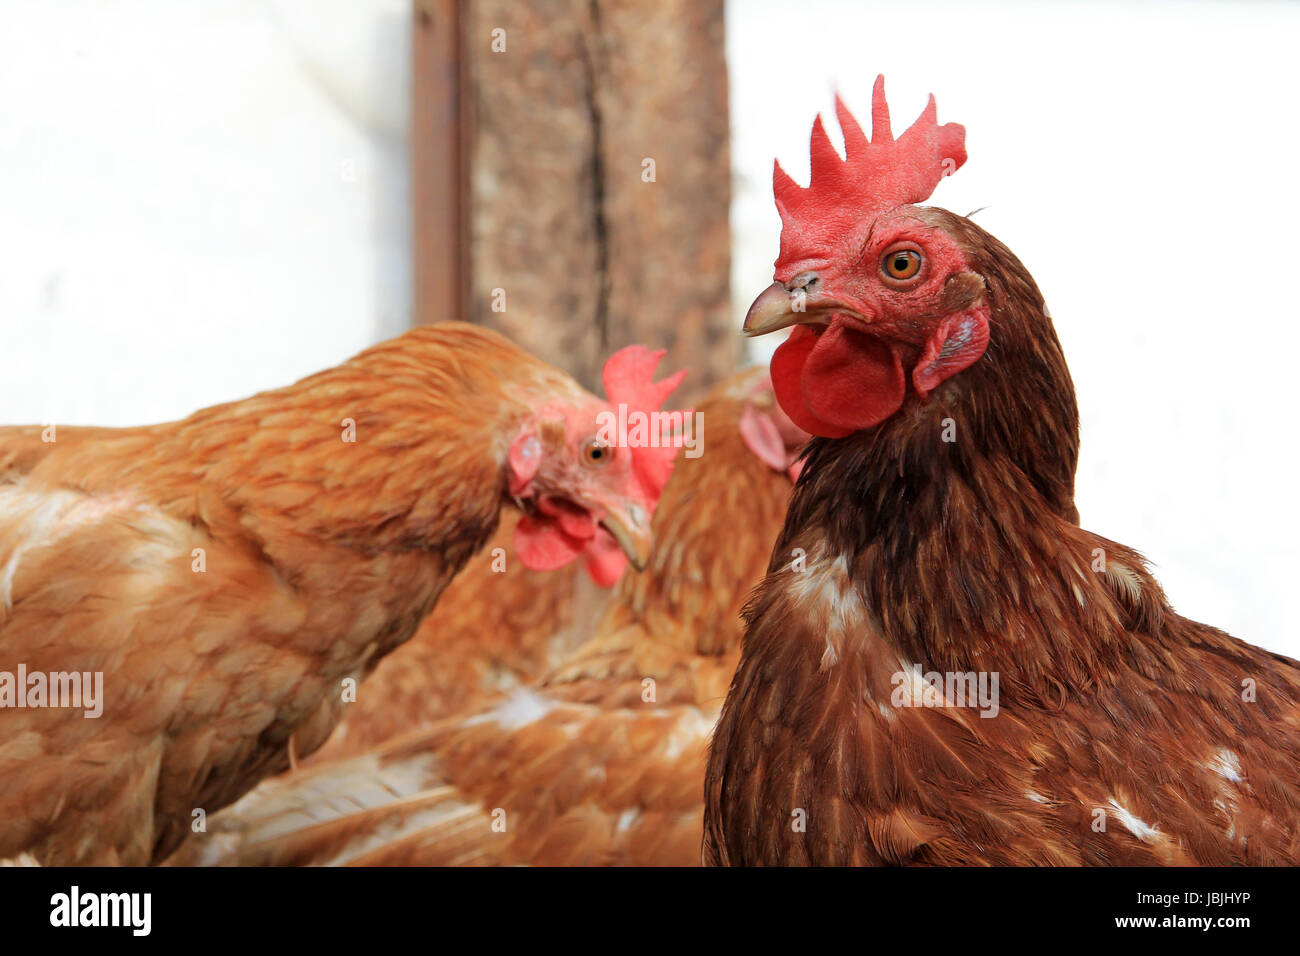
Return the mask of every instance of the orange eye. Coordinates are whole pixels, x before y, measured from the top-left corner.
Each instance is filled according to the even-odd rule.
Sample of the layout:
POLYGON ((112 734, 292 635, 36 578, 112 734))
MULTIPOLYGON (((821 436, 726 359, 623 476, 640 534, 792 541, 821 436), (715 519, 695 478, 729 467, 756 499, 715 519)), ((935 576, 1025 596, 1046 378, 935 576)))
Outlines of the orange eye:
POLYGON ((607 463, 613 456, 613 448, 597 439, 593 438, 587 440, 582 449, 583 459, 587 464, 599 466, 607 463))
POLYGON ((881 268, 886 277, 896 280, 908 280, 917 276, 920 271, 922 263, 922 258, 919 252, 911 248, 897 248, 887 252, 883 258, 881 268))

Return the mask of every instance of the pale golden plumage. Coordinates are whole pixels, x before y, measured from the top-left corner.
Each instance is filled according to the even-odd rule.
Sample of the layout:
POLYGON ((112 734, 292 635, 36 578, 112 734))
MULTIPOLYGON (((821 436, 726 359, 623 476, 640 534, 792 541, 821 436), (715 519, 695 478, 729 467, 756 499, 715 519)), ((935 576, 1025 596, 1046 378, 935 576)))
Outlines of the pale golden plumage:
POLYGON ((415 330, 295 385, 196 413, 179 422, 127 430, 60 428, 51 444, 30 428, 0 430, 0 670, 104 672, 104 714, 95 720, 68 708, 0 709, 0 859, 28 850, 42 863, 146 863, 169 854, 189 832, 196 809, 211 814, 289 763, 290 747, 308 754, 327 738, 341 709, 343 684, 410 637, 456 571, 492 534, 506 491, 505 457, 511 441, 542 407, 583 408, 598 402, 564 374, 539 363, 497 335, 457 322, 415 330))
MULTIPOLYGON (((705 420, 704 454, 698 459, 680 459, 654 518, 655 546, 647 571, 626 577, 608 611, 584 644, 530 687, 503 691, 493 700, 367 751, 320 763, 267 782, 213 821, 208 834, 191 842, 173 863, 303 864, 308 863, 388 864, 693 865, 699 862, 704 761, 707 741, 737 658, 740 608, 762 570, 791 490, 786 470, 759 459, 738 430, 744 414, 778 415, 763 371, 750 371, 720 385, 698 407, 705 420)), ((405 648, 391 659, 395 668, 407 653, 405 648)))

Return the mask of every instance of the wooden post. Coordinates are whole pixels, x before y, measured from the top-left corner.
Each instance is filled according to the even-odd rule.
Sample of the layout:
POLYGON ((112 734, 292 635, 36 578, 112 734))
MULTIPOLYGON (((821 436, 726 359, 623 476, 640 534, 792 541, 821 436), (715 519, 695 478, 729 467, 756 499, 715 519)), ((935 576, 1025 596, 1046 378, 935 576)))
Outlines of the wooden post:
POLYGON ((525 5, 511 0, 418 0, 417 8, 430 8, 434 34, 450 7, 459 12, 459 68, 431 67, 420 43, 434 43, 441 64, 442 39, 416 38, 414 146, 418 272, 417 319, 433 322, 450 314, 438 291, 459 276, 463 318, 498 329, 535 354, 571 372, 588 387, 598 387, 600 367, 613 350, 634 342, 670 349, 664 372, 688 366, 692 385, 704 385, 734 370, 743 351, 729 312, 729 239, 730 163, 723 1, 536 0, 525 5), (441 218, 451 199, 428 184, 447 181, 453 162, 461 162, 462 195, 469 199, 459 260, 423 261, 440 253, 453 231, 441 218), (456 79, 460 93, 421 91, 421 86, 456 79), (459 123, 432 119, 446 103, 459 107, 459 123), (459 152, 436 138, 450 129, 461 133, 459 152))
POLYGON ((413 5, 412 48, 412 109, 410 143, 412 162, 414 289, 415 320, 417 324, 464 318, 469 284, 467 212, 465 119, 462 102, 464 92, 460 0, 415 0, 413 5))

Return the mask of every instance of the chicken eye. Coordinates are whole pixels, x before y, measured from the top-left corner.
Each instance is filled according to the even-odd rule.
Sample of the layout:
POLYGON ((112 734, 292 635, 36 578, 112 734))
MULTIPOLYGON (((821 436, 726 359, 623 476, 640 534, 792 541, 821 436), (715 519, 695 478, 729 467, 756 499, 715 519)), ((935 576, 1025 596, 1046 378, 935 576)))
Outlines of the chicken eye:
POLYGON ((613 456, 613 448, 596 438, 586 440, 582 450, 584 461, 588 464, 597 466, 606 464, 613 456))
POLYGON ((888 251, 882 261, 882 270, 888 278, 896 280, 907 280, 913 278, 919 273, 922 263, 922 258, 919 252, 910 248, 901 248, 888 251))

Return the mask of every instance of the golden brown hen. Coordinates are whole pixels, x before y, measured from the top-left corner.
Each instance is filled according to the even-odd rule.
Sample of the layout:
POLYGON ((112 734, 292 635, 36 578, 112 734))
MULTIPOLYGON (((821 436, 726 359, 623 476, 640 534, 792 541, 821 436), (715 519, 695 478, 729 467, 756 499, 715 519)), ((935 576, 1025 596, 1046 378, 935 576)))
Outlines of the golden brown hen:
MULTIPOLYGON (((674 449, 610 448, 593 436, 610 406, 492 332, 452 323, 420 328, 287 388, 198 412, 182 421, 136 429, 0 430, 0 859, 29 850, 42 864, 145 863, 168 855, 200 820, 289 764, 291 748, 307 754, 326 738, 362 670, 409 638, 453 575, 492 534, 503 502, 524 507, 516 537, 521 557, 550 568, 580 556, 603 573, 617 568, 616 539, 640 560, 649 545, 649 515, 674 449)), ((651 384, 655 356, 637 346, 611 358, 614 400, 655 408, 673 382, 651 384)))
MULTIPOLYGON (((532 683, 594 633, 596 624, 612 595, 577 567, 557 572, 538 572, 507 558, 516 517, 506 514, 494 538, 451 582, 437 606, 400 652, 384 658, 362 684, 334 734, 308 763, 324 761, 367 749, 394 736, 486 702, 506 690, 532 683)), ((747 447, 774 469, 795 476, 793 450, 800 449, 809 437, 773 405, 769 384, 748 373, 743 381, 755 380, 755 392, 736 424, 747 447)))
POLYGON ((587 642, 533 686, 502 694, 492 706, 469 711, 375 748, 268 781, 215 819, 210 834, 192 841, 172 863, 273 864, 698 864, 705 746, 737 658, 740 606, 764 565, 789 497, 791 467, 806 436, 775 407, 765 371, 753 369, 717 386, 698 408, 706 424, 702 457, 680 459, 653 520, 656 543, 646 572, 625 578, 611 607, 587 642))

